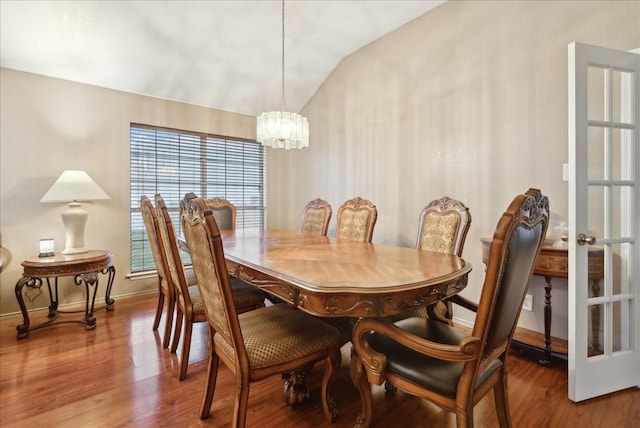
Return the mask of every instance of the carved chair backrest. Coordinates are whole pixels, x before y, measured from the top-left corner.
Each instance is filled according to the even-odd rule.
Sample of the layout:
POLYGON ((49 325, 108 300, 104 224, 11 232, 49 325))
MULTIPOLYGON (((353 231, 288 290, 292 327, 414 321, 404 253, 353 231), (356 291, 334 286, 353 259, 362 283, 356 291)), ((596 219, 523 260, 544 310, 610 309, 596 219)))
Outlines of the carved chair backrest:
POLYGON ((418 235, 415 248, 420 249, 453 254, 461 256, 467 234, 471 224, 471 216, 468 208, 461 202, 446 196, 433 201, 426 205, 420 214, 419 223, 418 235))
POLYGON ((236 226, 236 217, 237 211, 236 206, 227 200, 222 198, 214 198, 210 199, 206 199, 205 202, 208 207, 212 212, 216 220, 219 230, 235 230, 236 226))
POLYGON ((507 352, 532 275, 537 257, 548 227, 549 213, 549 203, 547 197, 541 194, 538 189, 530 189, 525 194, 517 195, 499 220, 490 247, 484 283, 472 334, 481 339, 482 346, 480 364, 485 365, 498 358, 506 358, 507 352))
POLYGON ((357 197, 346 201, 339 209, 337 216, 337 222, 336 237, 340 239, 346 239, 363 242, 371 242, 375 224, 377 219, 377 208, 368 200, 357 197))
POLYGON ((245 349, 229 280, 220 232, 213 214, 203 199, 191 194, 186 194, 181 203, 181 223, 191 257, 194 271, 210 327, 215 331, 217 344, 222 339, 233 353, 237 365, 248 360, 245 349))
POLYGON ((171 281, 176 290, 178 297, 181 301, 184 308, 190 307, 192 303, 190 297, 188 289, 188 283, 184 268, 173 222, 171 218, 167 207, 161 195, 157 194, 155 196, 157 216, 158 216, 161 241, 166 251, 167 259, 171 281))
POLYGON ((150 200, 145 194, 140 198, 140 208, 148 238, 149 244, 153 256, 161 287, 173 293, 173 287, 168 269, 168 263, 164 249, 160 240, 159 222, 157 217, 157 213, 150 200))
POLYGON ((326 201, 318 198, 311 201, 305 206, 303 211, 302 228, 301 232, 307 234, 326 236, 332 213, 332 209, 330 204, 326 201))

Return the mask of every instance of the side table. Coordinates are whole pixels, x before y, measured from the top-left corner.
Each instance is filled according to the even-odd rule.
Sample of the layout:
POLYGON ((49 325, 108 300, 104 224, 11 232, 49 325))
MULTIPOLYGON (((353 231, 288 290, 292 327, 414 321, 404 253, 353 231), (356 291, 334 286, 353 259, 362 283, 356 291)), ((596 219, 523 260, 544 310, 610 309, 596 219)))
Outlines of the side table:
POLYGON ((16 326, 18 339, 27 338, 30 331, 60 323, 85 323, 87 331, 96 327, 96 320, 94 316, 94 307, 98 286, 98 280, 99 274, 108 275, 105 296, 106 310, 113 310, 114 302, 110 295, 115 275, 115 269, 111 261, 112 254, 105 250, 91 250, 85 253, 66 255, 58 253, 51 257, 31 257, 22 262, 23 270, 23 275, 16 284, 15 292, 23 317, 23 324, 16 326), (59 313, 75 313, 83 311, 62 311, 58 309, 58 277, 73 276, 75 285, 85 284, 86 300, 83 320, 58 320, 59 313), (24 287, 41 290, 44 278, 46 281, 50 299, 48 320, 38 325, 31 326, 23 295, 24 287), (52 289, 50 278, 54 278, 54 289, 52 289))
MULTIPOLYGON (((551 353, 557 351, 552 349, 551 330, 552 315, 551 304, 552 278, 568 278, 568 248, 557 248, 553 246, 553 240, 548 240, 543 243, 535 265, 533 274, 545 277, 544 338, 544 347, 537 344, 529 344, 544 351, 544 358, 539 361, 544 366, 550 362, 551 353)), ((588 251, 588 276, 593 296, 598 296, 600 292, 600 282, 604 275, 604 250, 600 247, 591 246, 588 251)), ((592 343, 590 353, 600 353, 599 333, 600 313, 600 307, 596 305, 591 310, 592 343)), ((487 262, 491 240, 487 238, 481 238, 483 264, 487 262)))

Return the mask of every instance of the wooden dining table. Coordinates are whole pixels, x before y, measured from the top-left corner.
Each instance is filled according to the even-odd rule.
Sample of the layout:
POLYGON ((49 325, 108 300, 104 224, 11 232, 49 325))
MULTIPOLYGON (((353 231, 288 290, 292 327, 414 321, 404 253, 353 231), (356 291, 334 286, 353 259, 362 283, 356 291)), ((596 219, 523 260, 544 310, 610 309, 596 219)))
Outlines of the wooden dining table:
POLYGON ((397 246, 352 241, 280 230, 265 230, 245 229, 221 232, 229 273, 307 312, 320 317, 382 317, 406 312, 429 305, 458 293, 467 285, 468 274, 473 266, 458 256, 397 246))
MULTIPOLYGON (((340 318, 383 317, 403 313, 429 305, 458 293, 466 287, 471 265, 458 256, 406 247, 360 242, 281 230, 239 229, 220 232, 229 273, 312 315, 325 318, 340 318)), ((305 379, 308 367, 290 373, 284 388, 285 401, 290 405, 302 404, 309 395, 305 379)), ((179 244, 188 251, 186 241, 179 244)))

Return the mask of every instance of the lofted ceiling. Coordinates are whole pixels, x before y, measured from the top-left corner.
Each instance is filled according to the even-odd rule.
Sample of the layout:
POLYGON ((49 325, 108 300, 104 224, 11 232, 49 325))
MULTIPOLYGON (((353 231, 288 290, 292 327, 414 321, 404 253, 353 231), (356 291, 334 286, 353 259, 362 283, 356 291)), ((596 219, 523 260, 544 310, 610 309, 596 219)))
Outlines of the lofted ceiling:
MULTIPOLYGON (((201 1, 22 1, 1 0, 0 5, 0 66, 113 89, 253 115, 281 108, 282 2, 269 0, 201 1)), ((302 1, 288 0, 285 4, 285 109, 299 112, 341 60, 353 52, 443 3, 435 0, 306 0, 302 1)))

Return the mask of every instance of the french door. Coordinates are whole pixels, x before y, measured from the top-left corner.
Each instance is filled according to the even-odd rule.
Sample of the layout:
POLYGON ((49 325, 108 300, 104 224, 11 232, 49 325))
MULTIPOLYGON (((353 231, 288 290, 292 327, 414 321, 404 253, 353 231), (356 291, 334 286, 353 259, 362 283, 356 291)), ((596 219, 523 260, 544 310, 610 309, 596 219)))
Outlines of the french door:
POLYGON ((569 285, 569 399, 579 401, 626 388, 640 385, 640 194, 638 175, 640 171, 640 55, 572 42, 569 48, 569 285), (589 251, 602 252, 602 266, 589 266, 589 251), (602 271, 602 279, 593 278, 593 270, 602 271))

